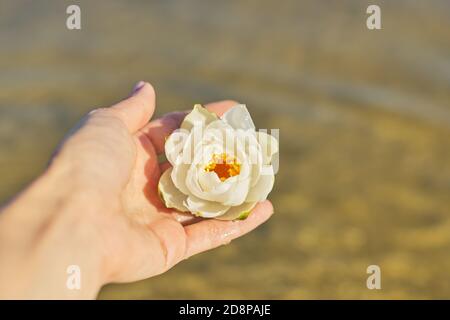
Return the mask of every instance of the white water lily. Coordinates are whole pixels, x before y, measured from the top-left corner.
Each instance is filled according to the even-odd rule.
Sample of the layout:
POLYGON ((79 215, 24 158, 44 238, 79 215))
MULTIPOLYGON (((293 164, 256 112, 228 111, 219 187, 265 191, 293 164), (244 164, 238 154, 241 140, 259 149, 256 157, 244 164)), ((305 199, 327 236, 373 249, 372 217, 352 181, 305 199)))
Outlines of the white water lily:
POLYGON ((192 111, 186 116, 179 129, 173 132, 168 138, 165 145, 166 156, 172 167, 164 172, 160 179, 158 187, 160 195, 166 207, 176 209, 183 212, 189 212, 200 217, 226 220, 245 219, 258 202, 265 200, 273 187, 274 181, 274 170, 272 164, 272 158, 278 151, 278 142, 274 137, 263 132, 257 132, 250 115, 245 105, 238 104, 230 109, 220 118, 200 105, 195 105, 192 111))

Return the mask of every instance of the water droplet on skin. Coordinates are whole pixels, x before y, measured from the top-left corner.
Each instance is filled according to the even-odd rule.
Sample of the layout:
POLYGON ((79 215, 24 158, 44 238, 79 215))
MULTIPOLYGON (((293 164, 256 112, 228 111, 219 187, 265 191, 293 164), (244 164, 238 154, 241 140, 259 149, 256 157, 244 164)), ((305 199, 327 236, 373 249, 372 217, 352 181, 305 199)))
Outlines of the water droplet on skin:
MULTIPOLYGON (((239 227, 236 225, 234 226, 226 232, 221 234, 220 237, 224 244, 226 244, 230 243, 234 235, 238 234, 239 232, 239 227)), ((237 224, 234 221, 230 223, 237 224)))

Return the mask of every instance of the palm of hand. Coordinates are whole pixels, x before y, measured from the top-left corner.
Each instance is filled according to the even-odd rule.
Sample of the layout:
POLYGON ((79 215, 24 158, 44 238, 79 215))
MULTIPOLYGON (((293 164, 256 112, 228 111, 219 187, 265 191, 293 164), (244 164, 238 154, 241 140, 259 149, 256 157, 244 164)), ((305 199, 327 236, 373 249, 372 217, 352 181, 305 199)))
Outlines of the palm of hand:
MULTIPOLYGON (((90 113, 77 129, 62 146, 60 154, 66 155, 84 171, 76 178, 84 189, 94 197, 92 214, 88 215, 100 249, 104 254, 102 271, 104 282, 125 282, 139 280, 164 272, 180 261, 200 252, 225 244, 253 229, 268 219, 274 210, 269 201, 262 202, 253 211, 249 218, 243 221, 229 221, 203 220, 165 208, 158 196, 157 187, 160 175, 170 165, 158 163, 158 155, 164 152, 165 138, 178 127, 184 117, 184 113, 173 113, 156 120, 149 122, 155 108, 155 97, 153 89, 149 84, 139 83, 132 96, 110 108, 100 109, 90 113)), ((225 101, 207 105, 210 110, 220 115, 235 103, 225 101)))

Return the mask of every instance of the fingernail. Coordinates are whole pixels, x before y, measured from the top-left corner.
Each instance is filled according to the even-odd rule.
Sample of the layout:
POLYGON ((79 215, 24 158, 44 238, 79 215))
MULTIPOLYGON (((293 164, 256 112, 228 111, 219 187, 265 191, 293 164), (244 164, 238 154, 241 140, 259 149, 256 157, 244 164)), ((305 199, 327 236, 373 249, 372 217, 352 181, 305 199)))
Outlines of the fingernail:
POLYGON ((143 81, 139 81, 134 87, 132 91, 132 95, 134 95, 141 90, 143 86, 144 88, 145 82, 143 81))

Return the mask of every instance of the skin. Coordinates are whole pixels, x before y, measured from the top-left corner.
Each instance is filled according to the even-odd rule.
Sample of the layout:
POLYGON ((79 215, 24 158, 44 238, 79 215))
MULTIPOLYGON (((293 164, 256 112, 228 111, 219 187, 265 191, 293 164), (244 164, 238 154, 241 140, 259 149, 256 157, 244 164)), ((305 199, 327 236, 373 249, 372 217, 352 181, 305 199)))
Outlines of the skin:
MULTIPOLYGON (((186 113, 182 112, 168 114, 150 122, 155 109, 155 91, 149 83, 139 82, 128 98, 108 108, 97 109, 88 114, 68 135, 58 148, 45 172, 5 206, 0 213, 0 298, 13 299, 94 299, 102 286, 108 283, 137 281, 163 273, 179 262, 196 254, 228 243, 252 230, 267 220, 273 213, 273 207, 269 201, 260 202, 245 221, 224 221, 200 219, 165 208, 158 197, 157 186, 160 174, 170 166, 166 163, 158 164, 158 155, 164 153, 165 138, 180 125, 186 113), (81 290, 69 290, 66 285, 68 274, 66 268, 71 265, 79 265, 81 272, 81 290)), ((222 101, 207 105, 208 109, 220 116, 237 102, 222 101)))

